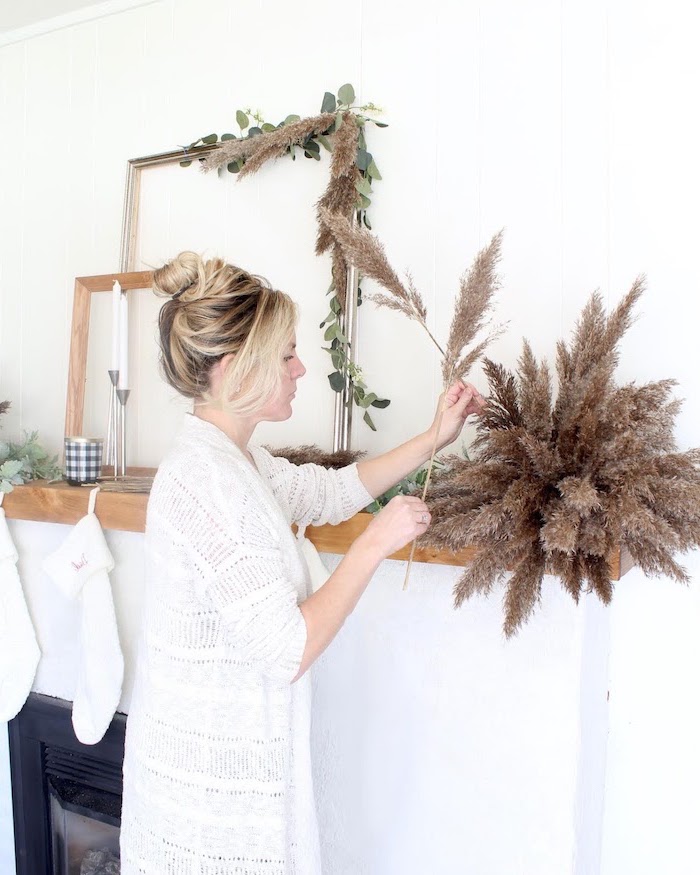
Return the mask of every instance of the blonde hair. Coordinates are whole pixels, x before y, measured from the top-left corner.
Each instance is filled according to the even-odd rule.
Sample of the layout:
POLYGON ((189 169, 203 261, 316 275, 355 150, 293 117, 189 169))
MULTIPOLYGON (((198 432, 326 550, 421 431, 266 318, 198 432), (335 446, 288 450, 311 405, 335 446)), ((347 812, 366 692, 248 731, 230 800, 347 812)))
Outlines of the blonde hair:
POLYGON ((171 298, 161 308, 159 319, 161 365, 166 381, 185 397, 217 404, 231 413, 248 416, 260 409, 276 392, 282 375, 284 350, 292 337, 297 319, 297 307, 287 294, 272 289, 267 281, 218 258, 205 261, 195 252, 185 251, 156 271, 152 280, 155 293, 171 298), (214 398, 210 391, 210 372, 215 363, 229 353, 234 356, 226 368, 220 397, 214 398))

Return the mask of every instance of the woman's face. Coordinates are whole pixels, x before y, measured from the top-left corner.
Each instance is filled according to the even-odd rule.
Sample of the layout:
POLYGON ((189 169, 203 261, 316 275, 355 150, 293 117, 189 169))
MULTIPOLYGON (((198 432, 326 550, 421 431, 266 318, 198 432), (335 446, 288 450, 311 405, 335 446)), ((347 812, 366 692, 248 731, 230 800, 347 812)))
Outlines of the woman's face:
POLYGON ((288 419, 292 413, 292 401, 295 395, 297 381, 306 373, 306 369, 299 358, 296 351, 296 337, 293 335, 283 353, 283 369, 281 381, 276 394, 260 411, 260 418, 264 421, 282 421, 288 419))

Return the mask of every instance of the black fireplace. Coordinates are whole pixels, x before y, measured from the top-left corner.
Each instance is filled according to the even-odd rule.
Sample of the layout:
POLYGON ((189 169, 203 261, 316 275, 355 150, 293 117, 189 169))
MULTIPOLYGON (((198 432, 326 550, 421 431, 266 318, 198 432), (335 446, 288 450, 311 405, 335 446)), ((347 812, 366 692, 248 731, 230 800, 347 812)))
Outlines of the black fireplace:
POLYGON ((72 727, 70 702, 32 693, 18 716, 9 723, 10 760, 13 804, 17 875, 115 875, 119 872, 118 851, 122 785, 122 767, 126 718, 124 714, 116 714, 102 741, 95 745, 84 745, 77 740, 72 727))

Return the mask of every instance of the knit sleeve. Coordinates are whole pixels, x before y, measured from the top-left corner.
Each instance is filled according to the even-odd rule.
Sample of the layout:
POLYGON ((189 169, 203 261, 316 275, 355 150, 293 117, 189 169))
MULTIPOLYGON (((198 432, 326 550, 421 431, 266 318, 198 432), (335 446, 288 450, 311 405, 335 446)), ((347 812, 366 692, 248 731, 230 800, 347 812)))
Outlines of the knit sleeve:
POLYGON ((258 459, 264 463, 265 473, 277 498, 289 508, 290 520, 300 526, 331 524, 335 525, 349 518, 372 502, 373 498, 362 484, 355 463, 340 469, 328 469, 315 464, 295 465, 282 457, 274 457, 266 449, 258 447, 256 451, 258 459))

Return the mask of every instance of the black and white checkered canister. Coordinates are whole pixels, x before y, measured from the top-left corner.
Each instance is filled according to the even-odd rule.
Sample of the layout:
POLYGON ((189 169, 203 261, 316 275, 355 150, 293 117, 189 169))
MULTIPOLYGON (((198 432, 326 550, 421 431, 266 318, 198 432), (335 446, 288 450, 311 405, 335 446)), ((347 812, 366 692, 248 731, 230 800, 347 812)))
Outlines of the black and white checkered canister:
POLYGON ((64 442, 65 450, 65 476, 70 485, 80 485, 84 483, 95 483, 101 473, 103 449, 103 438, 66 437, 64 442))

